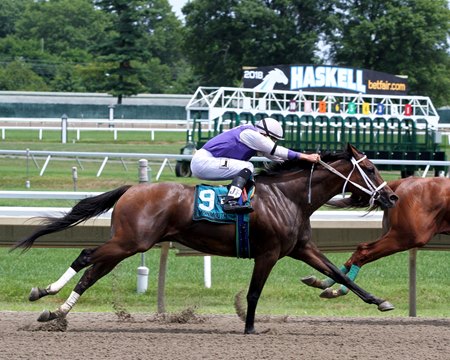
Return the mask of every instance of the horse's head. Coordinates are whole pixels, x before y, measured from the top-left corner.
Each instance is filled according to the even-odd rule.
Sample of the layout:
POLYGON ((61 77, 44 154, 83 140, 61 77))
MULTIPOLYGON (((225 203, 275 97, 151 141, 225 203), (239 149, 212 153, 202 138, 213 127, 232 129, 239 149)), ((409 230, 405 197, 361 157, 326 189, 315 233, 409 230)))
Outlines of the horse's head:
POLYGON ((382 178, 378 170, 372 162, 364 155, 358 151, 355 147, 348 143, 346 152, 347 151, 351 157, 351 160, 353 164, 353 169, 350 176, 349 176, 348 189, 352 194, 352 199, 358 199, 359 203, 368 203, 372 206, 379 206, 384 209, 394 207, 398 197, 382 178))

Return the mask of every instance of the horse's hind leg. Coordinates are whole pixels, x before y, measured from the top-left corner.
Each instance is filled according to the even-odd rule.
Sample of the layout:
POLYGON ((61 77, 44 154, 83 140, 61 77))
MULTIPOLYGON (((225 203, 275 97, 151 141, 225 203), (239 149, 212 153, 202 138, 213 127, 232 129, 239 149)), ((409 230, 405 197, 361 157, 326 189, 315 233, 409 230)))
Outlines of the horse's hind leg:
MULTIPOLYGON (((305 284, 312 287, 323 289, 325 289, 329 288, 335 284, 336 282, 332 279, 328 277, 328 278, 322 280, 313 275, 310 275, 312 276, 304 277, 300 280, 305 284)), ((347 274, 349 272, 349 268, 347 268, 344 264, 340 269, 340 270, 343 274, 347 274)))
POLYGON ((83 293, 90 287, 98 280, 102 277, 109 273, 120 261, 121 260, 110 262, 97 263, 88 268, 83 275, 67 299, 56 311, 52 312, 48 310, 44 310, 39 317, 37 321, 44 322, 49 321, 54 319, 59 318, 65 317, 77 302, 83 293))
POLYGON ((85 263, 81 257, 79 266, 86 266, 86 264, 93 264, 84 273, 67 300, 56 311, 52 312, 45 310, 38 319, 38 321, 49 321, 58 318, 65 317, 77 302, 82 294, 98 280, 107 274, 120 262, 124 259, 135 254, 139 251, 144 251, 149 248, 139 249, 130 241, 126 243, 126 249, 124 249, 119 239, 112 240, 100 246, 90 253, 84 258, 85 263))
POLYGON ((62 276, 56 281, 50 284, 45 288, 33 287, 29 295, 29 301, 35 301, 47 295, 52 295, 56 294, 70 281, 73 276, 84 268, 90 265, 90 254, 96 249, 94 248, 82 250, 80 254, 62 276))
MULTIPOLYGON (((321 298, 325 298, 330 299, 335 298, 346 295, 349 293, 349 289, 344 285, 340 285, 339 289, 334 289, 330 286, 325 288, 323 292, 319 295, 321 298)), ((344 266, 347 270, 348 269, 346 274, 348 278, 352 281, 356 281, 355 280, 361 268, 360 267, 353 264, 351 264, 348 268, 344 266)), ((323 281, 326 282, 329 278, 328 278, 323 281)))

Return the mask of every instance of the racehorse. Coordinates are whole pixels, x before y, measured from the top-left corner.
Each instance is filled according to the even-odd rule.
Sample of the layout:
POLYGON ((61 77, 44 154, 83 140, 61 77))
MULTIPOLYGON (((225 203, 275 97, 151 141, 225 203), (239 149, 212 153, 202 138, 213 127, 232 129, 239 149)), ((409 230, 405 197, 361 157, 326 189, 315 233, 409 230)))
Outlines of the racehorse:
POLYGON ((282 70, 281 70, 277 68, 273 68, 275 69, 269 71, 260 84, 259 84, 253 89, 263 91, 268 91, 273 90, 276 83, 283 83, 285 86, 288 82, 288 79, 282 70))
MULTIPOLYGON (((278 163, 274 162, 266 169, 255 175, 256 191, 252 201, 254 212, 250 214, 250 240, 251 256, 254 260, 254 268, 247 295, 247 310, 244 333, 255 333, 254 325, 255 313, 259 298, 270 272, 279 259, 286 256, 301 260, 355 292, 362 300, 370 304, 376 304, 381 311, 391 310, 393 306, 389 302, 374 296, 350 281, 320 251, 311 240, 310 215, 337 194, 344 190, 367 198, 385 208, 394 207, 397 197, 383 180, 375 166, 350 143, 343 152, 324 154, 320 163, 313 165, 307 161, 295 160, 278 163)), ((139 252, 145 252, 158 243, 166 241, 178 242, 188 247, 208 254, 232 257, 236 256, 235 224, 218 224, 205 221, 193 221, 194 187, 177 183, 155 183, 151 184, 127 185, 91 198, 83 199, 61 218, 47 218, 44 224, 30 236, 18 242, 14 247, 28 249, 41 236, 69 228, 98 215, 114 207, 111 219, 111 238, 100 246, 83 250, 60 279, 44 288, 33 288, 28 299, 34 301, 44 296, 56 294, 78 271, 88 267, 67 300, 54 312, 46 310, 41 313, 38 321, 47 321, 66 316, 82 294, 99 279, 108 273, 122 260, 139 252)))
MULTIPOLYGON (((425 246, 436 234, 450 234, 450 179, 440 177, 428 178, 411 177, 388 182, 389 187, 400 197, 395 208, 385 209, 382 222, 383 228, 381 237, 372 242, 359 244, 356 250, 346 262, 341 270, 354 281, 362 265, 366 264, 395 253, 425 246)), ((311 276, 301 279, 305 284, 325 290, 319 295, 324 298, 334 298, 348 294, 348 289, 344 286, 340 286, 338 290, 331 287, 336 282, 330 278, 321 280, 311 276)), ((352 207, 362 205, 357 198, 353 196, 343 200, 330 201, 329 205, 340 208, 352 207)))

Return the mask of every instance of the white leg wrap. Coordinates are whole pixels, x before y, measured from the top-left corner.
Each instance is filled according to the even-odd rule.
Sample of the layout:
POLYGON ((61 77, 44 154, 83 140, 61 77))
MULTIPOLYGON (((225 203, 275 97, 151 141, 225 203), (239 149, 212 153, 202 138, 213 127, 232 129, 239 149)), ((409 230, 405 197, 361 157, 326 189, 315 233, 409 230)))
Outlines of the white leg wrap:
POLYGON ((69 267, 63 275, 55 282, 49 285, 46 289, 48 293, 53 295, 54 294, 58 293, 63 286, 76 274, 76 271, 70 267, 69 267))
POLYGON ((61 305, 60 310, 62 312, 65 314, 67 314, 77 302, 80 296, 80 295, 73 291, 72 292, 69 297, 63 305, 61 305))

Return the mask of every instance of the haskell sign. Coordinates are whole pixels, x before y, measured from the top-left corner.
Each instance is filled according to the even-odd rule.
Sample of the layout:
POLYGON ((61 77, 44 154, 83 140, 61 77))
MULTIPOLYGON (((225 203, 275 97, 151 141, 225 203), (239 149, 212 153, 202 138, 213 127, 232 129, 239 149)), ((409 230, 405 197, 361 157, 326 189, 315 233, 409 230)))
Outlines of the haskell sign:
POLYGON ((248 88, 254 88, 262 91, 277 90, 300 90, 311 91, 372 94, 391 95, 407 95, 407 80, 402 77, 376 71, 344 67, 333 66, 297 65, 281 65, 279 66, 273 66, 253 68, 245 68, 243 75, 243 87, 248 88))

